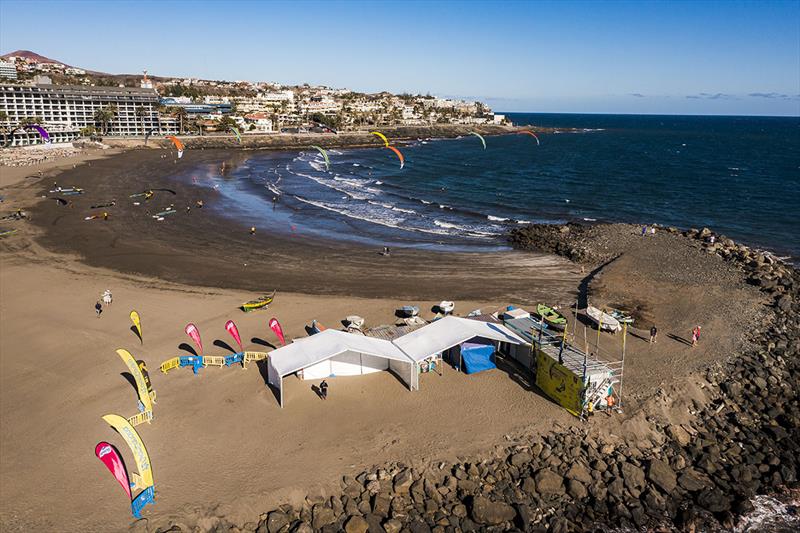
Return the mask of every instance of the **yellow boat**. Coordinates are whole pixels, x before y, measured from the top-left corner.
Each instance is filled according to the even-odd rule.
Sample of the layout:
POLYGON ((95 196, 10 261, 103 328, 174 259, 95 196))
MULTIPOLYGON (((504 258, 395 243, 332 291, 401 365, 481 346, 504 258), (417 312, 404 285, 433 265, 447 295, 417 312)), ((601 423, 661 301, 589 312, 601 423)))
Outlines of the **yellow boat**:
POLYGON ((241 308, 244 312, 248 312, 260 309, 266 308, 274 299, 276 291, 274 290, 270 295, 266 295, 256 299, 247 302, 242 304, 241 308))

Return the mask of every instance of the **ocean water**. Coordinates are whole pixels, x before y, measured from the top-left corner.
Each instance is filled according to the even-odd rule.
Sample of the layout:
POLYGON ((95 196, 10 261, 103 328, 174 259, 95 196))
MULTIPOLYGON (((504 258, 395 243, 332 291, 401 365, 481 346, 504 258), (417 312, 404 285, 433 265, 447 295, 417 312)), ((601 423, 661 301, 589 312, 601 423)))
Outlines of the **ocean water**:
POLYGON ((616 221, 672 225, 684 228, 706 226, 745 243, 775 250, 780 254, 800 257, 800 118, 531 114, 508 114, 515 124, 570 128, 578 131, 539 135, 540 145, 528 135, 486 136, 487 149, 472 135, 456 139, 421 139, 396 145, 405 155, 405 168, 400 170, 398 158, 376 140, 376 148, 328 150, 331 166, 327 171, 321 155, 313 149, 296 152, 237 152, 224 162, 192 166, 190 153, 184 178, 221 191, 220 211, 246 224, 275 231, 357 241, 376 246, 410 246, 440 249, 462 248, 493 249, 506 247, 504 235, 513 227, 533 222, 616 221))

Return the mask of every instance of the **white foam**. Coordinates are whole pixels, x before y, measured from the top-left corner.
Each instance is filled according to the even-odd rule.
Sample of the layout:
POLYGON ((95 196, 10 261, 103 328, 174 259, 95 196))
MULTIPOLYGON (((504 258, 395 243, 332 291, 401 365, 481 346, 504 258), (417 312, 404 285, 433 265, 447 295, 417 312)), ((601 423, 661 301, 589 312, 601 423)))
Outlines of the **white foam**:
POLYGON ((488 220, 493 221, 504 222, 509 220, 509 218, 497 217, 492 215, 488 215, 487 218, 488 220))

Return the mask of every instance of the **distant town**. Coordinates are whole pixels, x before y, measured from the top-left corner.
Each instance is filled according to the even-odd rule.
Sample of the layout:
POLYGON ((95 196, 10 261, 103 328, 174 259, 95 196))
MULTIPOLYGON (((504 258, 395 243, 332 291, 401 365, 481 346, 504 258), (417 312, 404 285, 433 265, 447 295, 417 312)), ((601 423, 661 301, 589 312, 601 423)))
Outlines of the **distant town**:
POLYGON ((452 124, 506 124, 508 120, 480 102, 441 98, 430 95, 394 94, 386 92, 367 94, 343 88, 304 85, 286 85, 269 82, 204 80, 195 78, 150 77, 145 70, 141 76, 104 74, 70 66, 28 51, 18 51, 2 56, 0 63, 0 123, 7 146, 38 144, 43 141, 37 131, 26 126, 38 125, 46 129, 54 142, 69 142, 80 137, 146 137, 150 135, 210 135, 230 132, 234 127, 239 134, 323 133, 393 126, 418 126, 452 124))

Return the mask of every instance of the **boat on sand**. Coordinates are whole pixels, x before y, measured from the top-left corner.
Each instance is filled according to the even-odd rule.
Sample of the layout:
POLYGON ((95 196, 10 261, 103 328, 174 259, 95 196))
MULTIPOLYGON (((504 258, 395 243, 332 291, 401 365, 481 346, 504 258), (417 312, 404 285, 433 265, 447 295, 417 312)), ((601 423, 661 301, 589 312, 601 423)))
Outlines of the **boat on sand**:
POLYGON ((266 308, 274 299, 276 293, 275 289, 271 294, 262 296, 262 297, 246 302, 241 305, 241 309, 245 312, 250 312, 255 310, 262 309, 266 308))
POLYGON ((347 328, 348 330, 352 328, 360 330, 363 326, 365 322, 364 318, 357 315, 350 315, 345 318, 345 322, 347 323, 347 328))
POLYGON ((563 315, 554 309, 544 304, 537 304, 537 313, 548 326, 557 330, 562 330, 566 327, 567 321, 563 315))
POLYGON ((622 327, 619 321, 610 314, 590 305, 586 309, 586 314, 592 321, 598 325, 599 329, 615 332, 620 331, 622 327))
POLYGON ((621 324, 628 324, 630 325, 634 323, 634 319, 631 314, 619 309, 612 309, 607 312, 621 324))
POLYGON ((402 317, 413 317, 419 314, 419 306, 414 306, 408 305, 400 307, 397 311, 397 316, 402 317))
POLYGON ((442 301, 438 304, 438 308, 440 312, 446 315, 451 313, 454 309, 455 304, 451 301, 442 301))

